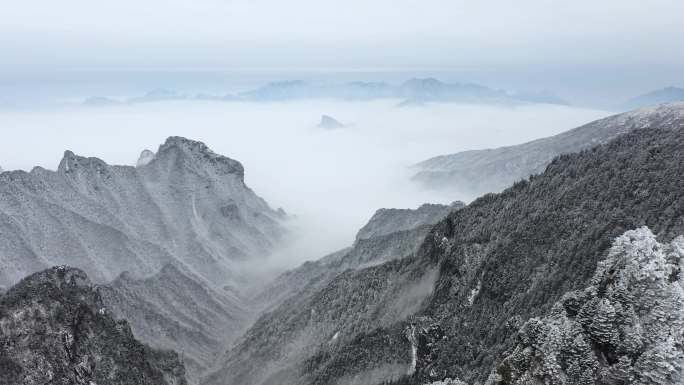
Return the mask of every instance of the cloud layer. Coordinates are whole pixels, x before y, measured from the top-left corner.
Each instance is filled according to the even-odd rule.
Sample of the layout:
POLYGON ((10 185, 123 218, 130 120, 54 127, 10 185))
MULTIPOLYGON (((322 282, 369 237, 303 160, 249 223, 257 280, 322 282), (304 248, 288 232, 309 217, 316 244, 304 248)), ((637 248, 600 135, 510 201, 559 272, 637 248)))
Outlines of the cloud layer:
POLYGON ((508 107, 444 104, 398 108, 395 101, 361 102, 320 101, 275 103, 168 102, 94 108, 78 107, 37 111, 0 111, 0 165, 5 169, 29 169, 35 165, 55 169, 64 150, 69 149, 80 155, 99 157, 111 164, 134 164, 143 148, 154 150, 169 135, 180 135, 206 142, 214 151, 241 161, 245 166, 247 184, 274 206, 296 215, 300 238, 283 256, 286 261, 312 259, 350 244, 356 232, 379 207, 415 208, 423 202, 448 203, 454 200, 471 200, 470 196, 446 196, 433 192, 420 190, 409 181, 412 164, 438 154, 519 143, 535 138, 555 134, 607 114, 601 111, 547 105, 508 107), (316 127, 323 113, 350 125, 336 130, 323 130, 316 127))

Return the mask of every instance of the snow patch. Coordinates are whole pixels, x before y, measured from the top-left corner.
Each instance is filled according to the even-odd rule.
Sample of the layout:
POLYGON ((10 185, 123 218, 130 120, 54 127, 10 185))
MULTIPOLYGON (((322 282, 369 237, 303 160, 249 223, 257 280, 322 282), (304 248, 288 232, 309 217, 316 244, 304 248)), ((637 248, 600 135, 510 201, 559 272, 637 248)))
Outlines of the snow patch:
POLYGON ((407 375, 410 376, 414 374, 416 369, 417 361, 417 347, 416 326, 412 325, 406 329, 406 335, 408 339, 411 344, 411 363, 407 375))
POLYGON ((468 297, 468 301, 469 307, 473 305, 475 299, 479 293, 481 289, 482 282, 478 278, 478 282, 475 288, 472 289, 468 297))

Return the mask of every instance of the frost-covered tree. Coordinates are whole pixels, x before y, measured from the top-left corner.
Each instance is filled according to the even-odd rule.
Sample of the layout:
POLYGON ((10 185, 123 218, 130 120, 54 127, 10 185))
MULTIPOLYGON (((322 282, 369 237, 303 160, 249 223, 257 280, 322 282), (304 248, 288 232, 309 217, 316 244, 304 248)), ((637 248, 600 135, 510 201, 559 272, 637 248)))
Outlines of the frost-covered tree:
POLYGON ((679 237, 667 245, 660 244, 647 226, 624 233, 614 241, 606 259, 599 263, 590 285, 585 290, 568 293, 555 305, 551 314, 543 319, 531 319, 519 331, 518 344, 496 369, 489 383, 512 385, 544 384, 553 385, 619 385, 624 384, 647 385, 676 385, 684 383, 684 292, 682 288, 681 265, 684 258, 684 237, 679 237))

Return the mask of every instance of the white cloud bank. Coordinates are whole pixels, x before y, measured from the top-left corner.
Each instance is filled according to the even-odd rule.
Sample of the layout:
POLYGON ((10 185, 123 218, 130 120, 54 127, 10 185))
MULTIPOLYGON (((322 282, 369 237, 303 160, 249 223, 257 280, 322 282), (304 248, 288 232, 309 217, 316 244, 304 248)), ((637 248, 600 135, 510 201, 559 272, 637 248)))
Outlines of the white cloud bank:
POLYGON ((298 217, 301 239, 285 253, 284 264, 315 258, 350 244, 356 232, 379 207, 415 207, 425 202, 449 203, 454 200, 471 200, 470 196, 445 196, 435 192, 422 191, 409 181, 410 165, 435 155, 465 150, 514 144, 560 132, 606 115, 603 111, 548 105, 504 107, 445 104, 399 108, 394 101, 364 102, 305 101, 281 103, 170 102, 94 108, 76 107, 52 110, 0 112, 0 165, 5 169, 29 169, 36 164, 54 170, 66 148, 80 155, 98 157, 112 164, 134 164, 143 148, 154 150, 169 136, 178 135, 203 141, 216 152, 241 161, 246 166, 246 183, 275 207, 281 207, 298 217), (323 113, 351 125, 337 130, 322 130, 315 127, 323 113))

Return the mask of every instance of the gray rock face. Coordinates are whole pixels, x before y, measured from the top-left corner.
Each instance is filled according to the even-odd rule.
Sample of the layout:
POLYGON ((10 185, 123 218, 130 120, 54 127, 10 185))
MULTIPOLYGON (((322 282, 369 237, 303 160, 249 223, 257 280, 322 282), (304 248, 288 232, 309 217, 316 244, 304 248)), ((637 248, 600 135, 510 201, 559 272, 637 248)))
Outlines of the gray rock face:
POLYGON ((322 115, 321 118, 319 125, 318 123, 318 128, 325 129, 337 129, 345 127, 346 126, 332 117, 327 115, 322 115))
POLYGON ((244 184, 244 169, 239 162, 213 153, 202 143, 172 136, 163 144, 150 162, 139 167, 111 166, 96 158, 83 158, 67 150, 56 172, 35 167, 30 173, 17 171, 0 174, 0 285, 8 286, 26 275, 53 265, 68 264, 82 268, 97 282, 112 280, 125 270, 140 278, 156 273, 165 265, 172 263, 210 282, 223 285, 229 282, 239 286, 233 267, 236 262, 249 258, 258 258, 270 252, 286 232, 281 223, 282 213, 271 209, 268 204, 244 184), (232 215, 226 216, 222 208, 231 206, 232 215))
POLYGON ((561 154, 576 152, 607 142, 619 135, 636 129, 647 128, 662 128, 675 127, 684 123, 684 103, 675 103, 648 109, 634 111, 605 118, 554 136, 518 145, 491 149, 469 151, 436 157, 417 164, 420 171, 412 178, 428 188, 445 189, 476 197, 488 192, 498 192, 518 181, 543 171, 553 158, 561 154))
POLYGON ((0 297, 0 385, 15 385, 71 384, 78 385, 185 385, 184 368, 176 353, 151 349, 135 340, 126 321, 116 321, 110 314, 83 271, 65 266, 60 266, 36 273, 24 279, 0 297))
POLYGON ((108 309, 118 318, 126 319, 130 323, 135 337, 155 348, 174 350, 182 355, 187 372, 187 379, 190 384, 197 383, 201 373, 207 370, 213 362, 215 354, 232 342, 247 324, 250 313, 242 300, 231 293, 220 291, 202 282, 200 278, 169 264, 156 274, 144 279, 135 279, 125 272, 112 282, 98 287, 98 291, 108 309))

